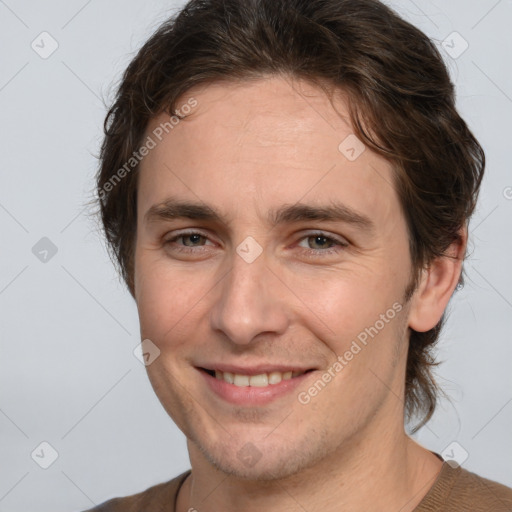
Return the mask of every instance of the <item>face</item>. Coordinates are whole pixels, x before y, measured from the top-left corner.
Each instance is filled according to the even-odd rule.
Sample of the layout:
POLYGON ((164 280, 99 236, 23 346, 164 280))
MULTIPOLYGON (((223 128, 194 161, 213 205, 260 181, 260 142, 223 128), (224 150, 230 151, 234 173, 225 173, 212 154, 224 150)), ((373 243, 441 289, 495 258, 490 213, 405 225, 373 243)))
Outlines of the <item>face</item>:
POLYGON ((204 463, 241 478, 266 479, 295 474, 330 457, 346 456, 361 441, 403 424, 403 388, 409 308, 403 301, 411 273, 407 228, 393 184, 391 164, 357 142, 348 123, 347 105, 340 94, 335 100, 336 111, 322 90, 311 84, 278 77, 249 83, 214 84, 185 93, 176 106, 190 105, 188 118, 161 130, 169 115, 154 118, 145 133, 156 142, 141 164, 138 186, 138 218, 135 257, 135 294, 143 339, 149 339, 161 353, 147 368, 151 383, 165 409, 189 439, 189 446, 204 463))

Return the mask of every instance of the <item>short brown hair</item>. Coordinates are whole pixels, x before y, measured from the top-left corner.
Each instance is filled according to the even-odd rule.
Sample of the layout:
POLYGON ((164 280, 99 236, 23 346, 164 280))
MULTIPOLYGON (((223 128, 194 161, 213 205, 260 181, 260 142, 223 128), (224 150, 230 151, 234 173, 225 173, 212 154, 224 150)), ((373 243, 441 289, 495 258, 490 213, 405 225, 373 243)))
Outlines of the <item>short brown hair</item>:
MULTIPOLYGON (((304 79, 328 89, 344 91, 348 95, 350 116, 355 134, 372 149, 389 160, 394 166, 394 182, 408 226, 411 258, 415 272, 406 298, 410 297, 421 270, 458 240, 474 209, 485 166, 484 152, 456 110, 453 85, 439 52, 426 35, 377 0, 192 0, 179 12, 163 23, 139 51, 124 73, 113 104, 106 117, 97 178, 97 202, 110 252, 130 292, 134 296, 134 247, 136 239, 137 199, 137 166, 114 186, 106 186, 141 145, 149 121, 161 112, 175 113, 177 99, 194 86, 227 80, 256 80, 275 75, 304 79)), ((434 411, 438 389, 431 371, 435 363, 432 353, 445 316, 428 333, 411 330, 406 373, 405 408, 408 419, 422 413, 422 420, 416 429, 428 421, 434 411)))

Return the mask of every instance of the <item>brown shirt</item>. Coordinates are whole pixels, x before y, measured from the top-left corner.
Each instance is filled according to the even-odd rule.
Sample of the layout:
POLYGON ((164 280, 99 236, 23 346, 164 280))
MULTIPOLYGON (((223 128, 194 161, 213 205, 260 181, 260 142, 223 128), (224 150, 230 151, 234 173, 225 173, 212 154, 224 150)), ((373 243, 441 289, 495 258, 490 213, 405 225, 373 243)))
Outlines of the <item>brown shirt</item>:
MULTIPOLYGON (((437 478, 428 492, 413 512, 512 512, 512 489, 493 481, 481 477, 460 467, 454 468, 445 462, 437 478)), ((190 469, 170 481, 152 487, 140 493, 128 497, 112 499, 86 512, 175 512, 176 499, 179 488, 191 471, 190 469)))

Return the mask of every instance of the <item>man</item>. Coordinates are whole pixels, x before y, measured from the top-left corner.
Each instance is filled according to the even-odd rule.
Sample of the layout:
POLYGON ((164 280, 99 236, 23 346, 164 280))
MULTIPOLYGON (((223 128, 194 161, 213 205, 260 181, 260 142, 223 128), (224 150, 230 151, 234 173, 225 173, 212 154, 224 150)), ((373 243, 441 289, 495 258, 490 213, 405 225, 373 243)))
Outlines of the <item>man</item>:
POLYGON ((148 376, 164 408, 186 435, 192 470, 131 497, 115 499, 95 508, 100 511, 351 511, 512 510, 512 490, 447 463, 412 440, 404 431, 404 420, 423 425, 436 409, 436 386, 430 370, 433 362, 430 350, 439 335, 445 309, 459 281, 467 242, 467 223, 473 212, 484 170, 484 152, 454 108, 454 89, 439 54, 427 37, 376 0, 194 0, 153 35, 128 67, 107 120, 97 185, 102 219, 111 249, 138 308, 148 376))

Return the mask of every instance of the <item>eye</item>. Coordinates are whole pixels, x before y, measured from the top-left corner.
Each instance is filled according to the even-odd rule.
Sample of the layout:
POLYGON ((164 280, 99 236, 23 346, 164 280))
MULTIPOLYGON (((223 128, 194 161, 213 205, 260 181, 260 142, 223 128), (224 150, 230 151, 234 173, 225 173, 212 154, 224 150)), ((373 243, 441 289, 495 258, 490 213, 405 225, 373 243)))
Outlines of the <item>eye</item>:
MULTIPOLYGON (((314 232, 302 237, 297 247, 301 247, 306 254, 313 257, 340 253, 339 252, 350 245, 346 240, 340 239, 330 236, 323 232, 314 232), (302 245, 305 241, 307 246, 302 245)), ((195 231, 181 232, 163 241, 165 246, 171 246, 173 251, 188 253, 195 253, 203 251, 203 248, 208 245, 213 246, 214 244, 210 242, 208 236, 200 232, 195 231)))
MULTIPOLYGON (((341 250, 349 245, 345 240, 332 237, 322 232, 314 232, 316 233, 311 233, 301 239, 301 243, 305 240, 308 247, 306 247, 306 252, 315 255, 335 254, 340 252, 341 250), (311 247, 311 245, 316 246, 318 247, 311 247), (312 240, 312 243, 308 242, 312 240)), ((303 247, 299 243, 299 247, 303 247)))
POLYGON ((207 241, 208 237, 200 232, 192 231, 187 232, 182 232, 172 237, 165 240, 163 245, 174 245, 173 250, 177 250, 183 252, 198 252, 193 249, 195 248, 205 246, 199 242, 203 241, 207 241), (182 240, 183 244, 176 242, 182 240))

